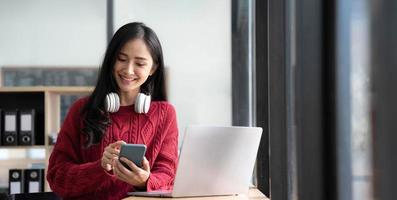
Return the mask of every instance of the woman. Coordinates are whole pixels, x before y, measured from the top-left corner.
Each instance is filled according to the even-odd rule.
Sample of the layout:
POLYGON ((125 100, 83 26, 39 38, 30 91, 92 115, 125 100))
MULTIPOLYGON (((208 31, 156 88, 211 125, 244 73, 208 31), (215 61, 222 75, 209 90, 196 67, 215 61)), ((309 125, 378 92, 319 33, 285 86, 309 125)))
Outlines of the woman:
MULTIPOLYGON (((47 178, 52 190, 62 197, 76 199, 119 199, 126 196, 127 192, 139 190, 168 190, 172 188, 177 166, 178 133, 175 110, 166 100, 163 57, 160 43, 155 33, 148 27, 141 23, 129 23, 120 28, 113 37, 107 49, 96 86, 93 92, 89 97, 78 100, 70 109, 60 131, 56 144, 50 157, 47 178), (124 143, 146 144, 147 149, 142 168, 138 167, 128 160, 121 158, 131 169, 130 171, 120 163, 118 157, 120 146, 124 143), (150 105, 147 113, 138 113, 136 106, 141 104, 135 102, 143 95, 139 93, 151 95, 152 102, 144 97, 145 104, 150 105), (110 93, 115 93, 112 98, 108 97, 110 93), (116 99, 116 104, 110 102, 116 99)), ((140 112, 146 109, 141 108, 140 112)))

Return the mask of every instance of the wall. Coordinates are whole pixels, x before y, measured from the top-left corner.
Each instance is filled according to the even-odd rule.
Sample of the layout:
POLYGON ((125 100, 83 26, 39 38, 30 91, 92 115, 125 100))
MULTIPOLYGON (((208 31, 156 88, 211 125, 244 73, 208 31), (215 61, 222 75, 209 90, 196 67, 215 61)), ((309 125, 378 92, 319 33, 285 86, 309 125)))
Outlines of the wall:
POLYGON ((33 1, 25 0, 0 0, 0 67, 12 65, 25 66, 92 66, 98 67, 101 61, 106 47, 106 0, 69 0, 65 1, 61 0, 37 0, 33 1))

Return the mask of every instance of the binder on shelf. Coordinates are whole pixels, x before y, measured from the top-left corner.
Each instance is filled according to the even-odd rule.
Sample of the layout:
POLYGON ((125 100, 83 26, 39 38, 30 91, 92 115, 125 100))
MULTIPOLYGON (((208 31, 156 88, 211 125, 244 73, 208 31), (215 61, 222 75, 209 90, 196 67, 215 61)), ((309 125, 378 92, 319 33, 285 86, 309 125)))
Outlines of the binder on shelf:
POLYGON ((17 120, 17 110, 4 110, 3 113, 3 121, 2 144, 6 146, 10 146, 17 145, 17 120))
POLYGON ((30 109, 26 110, 20 110, 19 115, 19 120, 18 141, 18 145, 34 145, 35 143, 34 139, 35 137, 35 110, 33 109, 30 109))
POLYGON ((23 193, 23 176, 22 169, 10 169, 9 172, 9 194, 16 194, 23 193))
POLYGON ((1 108, 0 111, 0 145, 2 145, 3 131, 3 127, 2 129, 3 125, 3 113, 1 108))
POLYGON ((44 169, 25 169, 24 172, 24 192, 27 193, 31 193, 44 192, 44 169))

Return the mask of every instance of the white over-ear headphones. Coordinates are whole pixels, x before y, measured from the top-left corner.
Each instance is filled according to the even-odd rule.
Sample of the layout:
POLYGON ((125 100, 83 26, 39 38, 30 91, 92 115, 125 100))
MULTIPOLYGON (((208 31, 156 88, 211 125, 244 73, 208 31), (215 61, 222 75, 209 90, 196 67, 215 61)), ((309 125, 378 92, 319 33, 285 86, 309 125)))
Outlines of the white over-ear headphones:
MULTIPOLYGON (((140 113, 138 114, 145 113, 145 114, 149 111, 151 100, 151 96, 143 93, 138 93, 137 97, 136 97, 134 109, 136 113, 140 113)), ((113 113, 118 111, 120 107, 120 99, 117 93, 108 93, 105 99, 105 107, 106 111, 113 113)))

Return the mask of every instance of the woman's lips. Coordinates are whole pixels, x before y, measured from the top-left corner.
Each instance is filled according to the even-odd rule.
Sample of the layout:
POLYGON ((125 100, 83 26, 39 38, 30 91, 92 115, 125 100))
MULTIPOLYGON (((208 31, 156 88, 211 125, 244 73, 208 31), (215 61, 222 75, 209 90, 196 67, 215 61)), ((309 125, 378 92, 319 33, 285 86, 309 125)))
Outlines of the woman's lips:
POLYGON ((119 75, 120 79, 124 82, 122 83, 128 84, 136 80, 138 78, 130 77, 124 77, 126 76, 119 75))

